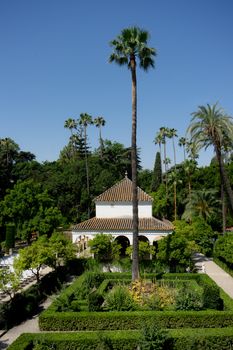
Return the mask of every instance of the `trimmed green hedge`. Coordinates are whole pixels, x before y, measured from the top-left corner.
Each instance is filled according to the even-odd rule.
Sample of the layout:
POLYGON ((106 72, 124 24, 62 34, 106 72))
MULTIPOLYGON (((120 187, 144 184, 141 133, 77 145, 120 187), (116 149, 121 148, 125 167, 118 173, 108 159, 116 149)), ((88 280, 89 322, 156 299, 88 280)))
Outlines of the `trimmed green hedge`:
MULTIPOLYGON (((90 332, 68 333, 23 334, 13 343, 8 348, 8 350, 32 350, 34 345, 38 342, 45 344, 58 350, 94 350, 104 348, 105 340, 112 345, 112 349, 117 350, 134 350, 139 343, 141 338, 141 332, 137 331, 115 331, 113 332, 90 332)), ((228 350, 232 348, 233 344, 233 328, 221 328, 219 329, 190 329, 168 330, 168 343, 165 349, 176 350, 210 350, 228 350)))
MULTIPOLYGON (((221 295, 226 301, 226 309, 231 311, 218 311, 214 310, 196 311, 143 311, 121 312, 95 312, 100 310, 99 304, 102 304, 102 295, 110 280, 113 284, 116 281, 128 282, 130 277, 130 273, 119 274, 121 273, 105 273, 103 282, 99 284, 99 289, 89 295, 88 302, 88 308, 93 312, 54 312, 53 304, 44 312, 40 315, 39 319, 40 329, 48 331, 52 330, 56 331, 60 330, 64 331, 101 330, 108 330, 135 329, 139 329, 142 322, 148 322, 154 318, 161 327, 172 328, 197 328, 201 327, 206 328, 233 326, 233 302, 225 293, 221 291, 221 295), (96 296, 97 294, 100 298, 100 301, 96 296)), ((206 308, 217 307, 222 299, 220 297, 220 290, 216 285, 208 276, 200 274, 186 274, 164 274, 162 278, 178 284, 182 281, 196 282, 204 291, 205 304, 206 308)), ((82 287, 85 276, 82 275, 70 286, 63 292, 67 295, 74 293, 78 289, 82 287)), ((145 278, 155 279, 159 277, 158 274, 146 274, 145 278)))
POLYGON ((149 311, 115 312, 69 312, 55 313, 48 310, 39 315, 39 325, 41 330, 46 331, 71 331, 94 330, 124 330, 140 329, 141 324, 155 320, 160 327, 173 328, 197 328, 201 327, 205 328, 224 327, 233 326, 233 312, 207 311, 149 311))

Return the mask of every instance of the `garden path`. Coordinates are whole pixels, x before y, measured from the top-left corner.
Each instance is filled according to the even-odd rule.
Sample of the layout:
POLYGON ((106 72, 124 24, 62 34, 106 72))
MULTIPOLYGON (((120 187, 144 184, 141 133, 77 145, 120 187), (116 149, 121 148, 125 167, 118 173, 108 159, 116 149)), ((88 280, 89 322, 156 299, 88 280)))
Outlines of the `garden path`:
MULTIPOLYGON (((39 314, 34 316, 31 319, 27 320, 19 325, 12 328, 2 335, 0 339, 0 348, 1 350, 5 349, 23 333, 36 333, 40 332, 38 322, 39 314)), ((45 302, 41 304, 41 312, 45 309, 51 304, 52 300, 51 298, 48 298, 45 302)))
POLYGON ((206 273, 209 277, 213 279, 217 285, 223 289, 232 299, 233 297, 233 278, 215 263, 212 258, 208 258, 202 254, 200 253, 195 253, 194 257, 195 265, 200 273, 206 273))

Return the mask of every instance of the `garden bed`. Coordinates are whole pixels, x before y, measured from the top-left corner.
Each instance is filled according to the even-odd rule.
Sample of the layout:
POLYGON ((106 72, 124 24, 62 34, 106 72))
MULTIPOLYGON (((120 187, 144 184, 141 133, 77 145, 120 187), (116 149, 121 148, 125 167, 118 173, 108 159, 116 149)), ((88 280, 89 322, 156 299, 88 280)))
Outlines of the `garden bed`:
POLYGON ((90 289, 88 290, 84 275, 80 276, 76 281, 59 296, 60 300, 60 307, 63 308, 63 312, 57 312, 59 302, 56 301, 44 312, 40 315, 39 320, 40 330, 54 331, 111 330, 133 330, 140 329, 142 322, 145 323, 155 320, 163 328, 197 328, 201 327, 205 328, 224 327, 233 326, 233 301, 223 293, 209 277, 205 275, 195 274, 164 274, 161 280, 161 275, 152 274, 144 275, 145 279, 153 280, 170 284, 192 286, 192 288, 202 288, 203 292, 203 298, 206 310, 198 311, 113 311, 109 312, 103 311, 97 312, 83 311, 87 308, 94 310, 100 306, 103 301, 108 288, 116 283, 120 282, 126 285, 130 283, 130 274, 109 273, 95 274, 88 273, 88 281, 90 289), (214 306, 219 306, 224 307, 224 311, 220 311, 214 310, 214 306), (80 311, 72 311, 70 307, 79 309, 80 311), (87 301, 83 296, 88 295, 87 301))

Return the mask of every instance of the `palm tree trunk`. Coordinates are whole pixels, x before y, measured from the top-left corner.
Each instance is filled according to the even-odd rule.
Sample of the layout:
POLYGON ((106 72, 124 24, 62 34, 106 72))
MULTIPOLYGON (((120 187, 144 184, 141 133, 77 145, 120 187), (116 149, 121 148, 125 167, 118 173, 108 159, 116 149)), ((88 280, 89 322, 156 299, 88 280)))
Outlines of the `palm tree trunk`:
POLYGON ((100 158, 103 159, 103 142, 101 132, 101 125, 99 128, 99 136, 100 150, 100 158))
POLYGON ((215 145, 215 150, 219 165, 220 175, 222 184, 223 184, 225 191, 228 197, 231 209, 232 214, 233 212, 233 194, 228 176, 225 169, 222 157, 221 150, 219 150, 215 145))
POLYGON ((86 126, 84 126, 84 134, 85 150, 85 159, 86 175, 87 192, 88 196, 88 220, 90 217, 90 207, 89 203, 90 193, 89 176, 88 162, 87 155, 87 141, 86 126))
POLYGON ((174 137, 172 139, 173 146, 174 160, 174 164, 176 170, 176 152, 175 148, 174 137))
POLYGON ((138 240, 138 209, 137 186, 137 146, 136 142, 137 122, 137 92, 136 69, 136 65, 135 58, 131 56, 130 63, 131 67, 132 85, 132 128, 131 151, 131 158, 132 180, 132 194, 133 216, 133 243, 132 266, 132 281, 139 279, 139 263, 138 240))
POLYGON ((177 197, 176 184, 176 180, 174 183, 174 218, 175 222, 177 218, 177 197))
POLYGON ((183 149, 184 159, 184 163, 186 159, 185 145, 183 145, 183 149))
POLYGON ((225 234, 226 230, 226 212, 225 197, 224 188, 222 184, 221 187, 221 192, 222 208, 222 231, 223 235, 225 234))
POLYGON ((168 195, 168 187, 167 174, 167 170, 166 155, 166 142, 164 139, 164 162, 165 178, 166 194, 166 199, 168 195))

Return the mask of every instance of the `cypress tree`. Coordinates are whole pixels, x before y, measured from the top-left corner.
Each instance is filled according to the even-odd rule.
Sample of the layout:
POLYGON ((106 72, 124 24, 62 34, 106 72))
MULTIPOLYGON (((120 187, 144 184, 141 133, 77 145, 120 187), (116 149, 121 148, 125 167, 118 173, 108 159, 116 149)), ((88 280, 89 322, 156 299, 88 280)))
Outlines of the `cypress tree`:
POLYGON ((14 224, 12 223, 10 223, 6 225, 6 237, 5 246, 7 250, 11 248, 14 248, 15 244, 15 238, 16 228, 14 224))
POLYGON ((156 155, 155 161, 153 174, 152 174, 151 191, 154 192, 158 190, 158 188, 162 182, 162 172, 161 159, 160 152, 157 152, 156 155))

